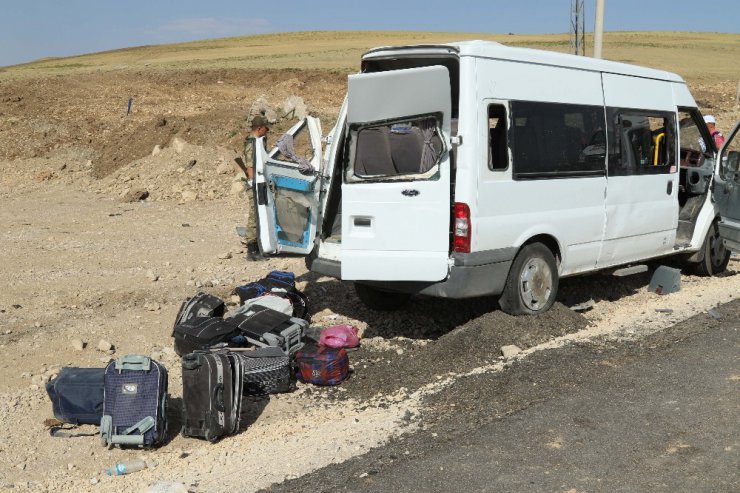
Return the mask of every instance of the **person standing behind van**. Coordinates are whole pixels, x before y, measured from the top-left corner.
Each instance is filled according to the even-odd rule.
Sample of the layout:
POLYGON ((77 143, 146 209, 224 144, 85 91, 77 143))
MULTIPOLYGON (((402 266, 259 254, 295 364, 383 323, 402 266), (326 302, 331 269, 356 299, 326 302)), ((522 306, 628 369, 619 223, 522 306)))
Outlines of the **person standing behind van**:
MULTIPOLYGON (((257 139, 266 136, 269 131, 269 122, 265 116, 258 114, 252 119, 251 126, 251 134, 245 139, 244 146, 244 160, 246 168, 247 180, 248 187, 247 194, 247 204, 248 216, 245 239, 247 244, 247 255, 249 260, 257 261, 267 259, 260 252, 257 242, 256 208, 254 202, 254 195, 252 187, 254 186, 254 145, 257 139)), ((266 145, 266 141, 262 142, 266 145)))
POLYGON ((704 117, 705 121, 718 151, 721 148, 725 140, 724 136, 722 134, 716 127, 716 118, 712 115, 708 115, 704 117))

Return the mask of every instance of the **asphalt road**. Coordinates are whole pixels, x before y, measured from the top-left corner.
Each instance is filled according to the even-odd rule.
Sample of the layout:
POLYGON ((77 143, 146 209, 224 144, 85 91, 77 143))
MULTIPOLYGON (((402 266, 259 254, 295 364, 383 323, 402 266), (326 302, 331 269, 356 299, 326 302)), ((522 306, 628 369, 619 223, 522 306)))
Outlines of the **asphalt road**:
POLYGON ((721 320, 703 314, 639 341, 586 343, 538 353, 500 373, 472 376, 429 400, 425 419, 426 429, 346 462, 271 488, 275 491, 467 491, 534 491, 591 492, 602 491, 739 492, 740 486, 740 301, 720 307, 721 320))

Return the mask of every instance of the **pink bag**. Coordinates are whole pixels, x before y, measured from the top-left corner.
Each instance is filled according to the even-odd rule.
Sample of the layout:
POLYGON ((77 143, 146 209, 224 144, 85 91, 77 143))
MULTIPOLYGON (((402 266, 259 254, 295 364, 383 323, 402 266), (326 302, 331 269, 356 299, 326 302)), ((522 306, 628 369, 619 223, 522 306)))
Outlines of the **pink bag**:
POLYGON ((320 345, 334 348, 351 348, 359 346, 360 341, 358 334, 358 328, 348 324, 341 324, 326 328, 321 333, 319 343, 320 345))

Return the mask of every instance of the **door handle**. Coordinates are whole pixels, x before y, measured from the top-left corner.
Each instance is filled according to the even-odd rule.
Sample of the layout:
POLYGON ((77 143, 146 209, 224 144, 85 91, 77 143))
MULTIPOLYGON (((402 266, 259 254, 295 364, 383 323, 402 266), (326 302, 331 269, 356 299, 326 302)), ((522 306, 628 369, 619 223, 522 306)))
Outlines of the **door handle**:
POLYGON ((355 217, 354 220, 354 225, 360 227, 370 227, 371 225, 371 220, 370 218, 362 217, 355 217))
POLYGON ((667 184, 666 194, 671 195, 673 188, 673 182, 671 179, 667 184))
MULTIPOLYGON (((266 183, 259 183, 256 188, 257 192, 257 205, 267 205, 267 188, 266 183)), ((251 189, 247 192, 251 193, 251 189)))

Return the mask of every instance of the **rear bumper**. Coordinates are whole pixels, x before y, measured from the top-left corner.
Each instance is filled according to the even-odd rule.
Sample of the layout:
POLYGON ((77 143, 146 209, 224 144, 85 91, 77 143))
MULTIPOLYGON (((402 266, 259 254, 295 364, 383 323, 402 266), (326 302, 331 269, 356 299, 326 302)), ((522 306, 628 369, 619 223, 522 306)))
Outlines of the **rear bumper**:
MULTIPOLYGON (((502 293, 515 254, 517 249, 504 249, 494 252, 480 253, 464 255, 456 253, 453 258, 454 261, 445 280, 436 282, 394 281, 356 281, 375 287, 392 291, 425 295, 446 298, 466 298, 491 295, 497 295, 502 293)), ((311 271, 324 275, 341 279, 341 262, 317 258, 313 254, 306 259, 307 266, 311 271)))

